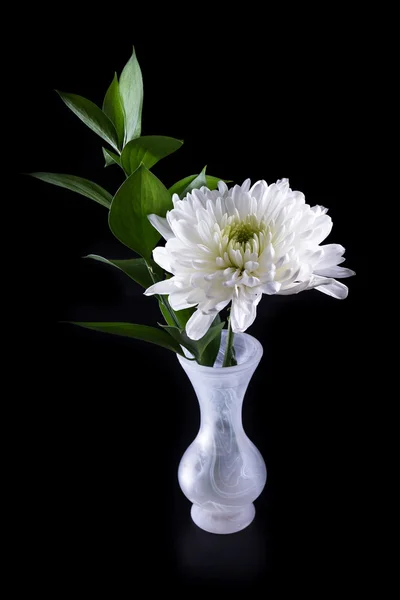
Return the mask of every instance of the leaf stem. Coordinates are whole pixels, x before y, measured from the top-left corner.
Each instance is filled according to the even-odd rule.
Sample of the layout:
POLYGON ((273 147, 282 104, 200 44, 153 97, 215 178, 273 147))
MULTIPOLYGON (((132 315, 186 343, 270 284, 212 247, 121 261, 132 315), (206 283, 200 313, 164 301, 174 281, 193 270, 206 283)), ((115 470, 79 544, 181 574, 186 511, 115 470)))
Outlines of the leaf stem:
MULTIPOLYGON (((156 297, 164 306, 167 311, 170 315, 177 328, 181 328, 180 324, 178 320, 167 299, 162 295, 156 295, 156 297)), ((145 258, 145 262, 149 272, 151 278, 154 284, 157 283, 156 279, 155 279, 153 270, 151 266, 145 258)))
POLYGON ((233 354, 234 333, 232 330, 230 316, 228 319, 228 329, 226 346, 224 355, 223 366, 224 367, 234 366, 235 362, 233 354))

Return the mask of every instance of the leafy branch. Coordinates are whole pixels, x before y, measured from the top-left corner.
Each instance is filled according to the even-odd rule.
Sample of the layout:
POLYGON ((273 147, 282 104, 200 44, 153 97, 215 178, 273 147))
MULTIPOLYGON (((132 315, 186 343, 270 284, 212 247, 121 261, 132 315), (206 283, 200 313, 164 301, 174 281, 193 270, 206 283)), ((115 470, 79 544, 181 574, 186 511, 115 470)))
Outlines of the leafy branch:
MULTIPOLYGON (((150 170, 159 161, 180 149, 184 141, 170 137, 154 135, 141 136, 141 127, 143 100, 143 79, 134 48, 132 55, 122 71, 120 78, 115 74, 107 91, 101 108, 90 100, 76 94, 56 91, 68 108, 88 127, 111 147, 102 147, 106 167, 117 164, 125 175, 125 180, 113 195, 95 182, 74 175, 42 172, 30 173, 37 179, 72 191, 90 199, 108 209, 108 222, 111 231, 117 239, 140 257, 126 260, 113 260, 92 254, 86 257, 117 268, 145 288, 164 278, 165 274, 151 258, 153 249, 160 240, 160 236, 150 223, 147 215, 154 214, 164 217, 172 207, 172 195, 177 194, 181 198, 194 189, 206 186, 210 189, 216 189, 220 178, 206 175, 206 166, 199 174, 185 177, 168 189, 150 170)), ((186 336, 184 328, 194 309, 174 311, 165 296, 156 296, 167 326, 158 328, 128 323, 102 323, 74 322, 75 325, 102 332, 144 340, 182 354, 181 347, 187 348, 200 364, 213 365, 219 348, 222 326, 219 317, 204 337, 196 342, 186 336)))

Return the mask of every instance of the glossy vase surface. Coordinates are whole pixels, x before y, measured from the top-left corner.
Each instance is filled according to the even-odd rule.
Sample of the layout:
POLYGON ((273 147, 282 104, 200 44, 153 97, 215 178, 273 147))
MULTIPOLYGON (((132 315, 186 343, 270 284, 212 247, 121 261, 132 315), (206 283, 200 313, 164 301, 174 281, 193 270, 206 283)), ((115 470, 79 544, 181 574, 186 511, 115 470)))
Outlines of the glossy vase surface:
POLYGON ((198 435, 182 457, 178 472, 179 483, 183 492, 192 503, 191 514, 193 521, 201 528, 211 533, 224 534, 233 533, 245 528, 251 523, 255 515, 254 501, 261 493, 266 482, 266 467, 261 454, 247 436, 242 425, 242 406, 246 390, 253 374, 259 363, 263 352, 261 344, 249 334, 236 334, 234 343, 237 365, 232 367, 222 367, 224 347, 226 342, 226 331, 223 331, 220 351, 213 368, 201 366, 194 362, 178 355, 178 359, 190 380, 196 393, 200 405, 201 421, 198 435))

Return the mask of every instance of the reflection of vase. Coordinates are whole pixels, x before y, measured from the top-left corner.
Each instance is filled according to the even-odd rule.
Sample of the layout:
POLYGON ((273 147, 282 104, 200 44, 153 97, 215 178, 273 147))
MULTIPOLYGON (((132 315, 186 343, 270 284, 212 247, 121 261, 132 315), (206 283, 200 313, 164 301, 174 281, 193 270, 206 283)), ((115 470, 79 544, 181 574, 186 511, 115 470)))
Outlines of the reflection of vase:
POLYGON ((254 501, 260 494, 266 482, 266 468, 262 456, 243 431, 241 412, 245 392, 252 376, 261 358, 263 351, 261 344, 249 334, 235 334, 235 345, 237 366, 222 368, 223 352, 226 341, 226 331, 222 331, 221 349, 213 368, 200 366, 196 362, 177 356, 194 388, 200 405, 201 423, 198 435, 183 456, 179 466, 178 476, 181 489, 193 504, 191 514, 193 521, 201 528, 209 532, 222 534, 233 533, 245 528, 251 523, 255 515, 254 501))

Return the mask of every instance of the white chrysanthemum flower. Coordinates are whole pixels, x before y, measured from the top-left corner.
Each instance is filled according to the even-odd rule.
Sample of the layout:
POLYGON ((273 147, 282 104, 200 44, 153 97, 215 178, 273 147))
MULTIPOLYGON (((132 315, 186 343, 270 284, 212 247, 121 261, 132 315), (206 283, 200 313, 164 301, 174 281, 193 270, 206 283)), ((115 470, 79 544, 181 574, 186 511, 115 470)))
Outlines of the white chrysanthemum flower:
POLYGON ((186 325, 186 333, 193 341, 203 337, 217 314, 232 301, 231 324, 233 332, 243 332, 252 324, 256 316, 256 308, 263 294, 293 294, 313 288, 339 299, 347 297, 348 288, 332 277, 348 277, 354 274, 352 270, 336 266, 344 261, 344 248, 337 244, 319 245, 331 231, 332 221, 324 207, 307 205, 301 192, 291 190, 287 178, 269 186, 265 181, 259 181, 250 188, 250 179, 230 189, 221 181, 217 190, 211 191, 205 187, 193 191, 182 200, 175 194, 172 199, 174 207, 165 218, 150 214, 149 220, 167 241, 165 247, 158 247, 153 251, 154 260, 165 270, 173 274, 171 278, 155 284, 146 290, 145 295, 168 294, 171 307, 175 310, 198 306, 186 325))

